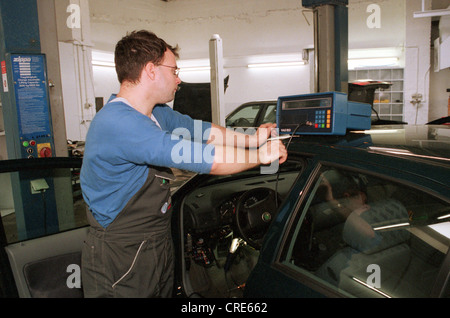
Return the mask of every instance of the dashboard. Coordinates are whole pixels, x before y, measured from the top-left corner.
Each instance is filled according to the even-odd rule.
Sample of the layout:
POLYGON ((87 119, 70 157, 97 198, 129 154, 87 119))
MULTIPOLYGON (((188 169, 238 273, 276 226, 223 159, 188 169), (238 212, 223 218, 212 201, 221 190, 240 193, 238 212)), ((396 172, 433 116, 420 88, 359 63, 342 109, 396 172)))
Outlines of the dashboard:
MULTIPOLYGON (((298 171, 281 173, 277 180, 277 175, 260 175, 252 177, 207 185, 196 189, 186 196, 183 207, 184 222, 184 226, 187 231, 194 233, 202 233, 220 230, 223 227, 233 227, 237 204, 241 196, 247 191, 255 188, 262 187, 269 188, 278 192, 281 198, 285 196, 298 175, 298 171)), ((249 206, 260 199, 251 195, 243 204, 249 206)))
MULTIPOLYGON (((183 220, 182 232, 183 240, 183 251, 188 270, 193 262, 198 265, 204 267, 216 266, 223 267, 234 238, 242 239, 236 223, 236 211, 240 198, 248 191, 257 188, 269 188, 278 193, 278 197, 283 200, 287 194, 305 165, 305 161, 289 160, 281 166, 279 174, 261 174, 260 169, 245 171, 239 174, 224 176, 208 176, 193 190, 185 195, 180 212, 183 220)), ((247 196, 243 205, 249 207, 258 201, 263 199, 256 194, 247 196)))

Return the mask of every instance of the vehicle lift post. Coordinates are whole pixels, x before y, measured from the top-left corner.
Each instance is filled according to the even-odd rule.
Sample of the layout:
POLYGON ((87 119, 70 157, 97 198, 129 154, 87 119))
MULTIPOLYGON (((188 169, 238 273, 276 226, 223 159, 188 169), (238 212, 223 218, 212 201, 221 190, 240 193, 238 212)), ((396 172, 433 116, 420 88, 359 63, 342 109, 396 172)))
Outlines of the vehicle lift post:
MULTIPOLYGON (((53 157, 54 150, 53 132, 48 87, 46 57, 41 51, 37 0, 22 0, 20 1, 0 1, 0 59, 2 71, 2 89, 0 90, 8 156, 9 159, 21 159, 43 157, 53 157)), ((24 172, 11 173, 11 185, 13 189, 13 195, 12 202, 16 218, 18 239, 21 240, 59 231, 59 224, 56 206, 54 180, 43 173, 28 171, 24 172)))
POLYGON ((323 92, 338 91, 348 93, 348 7, 348 0, 302 0, 302 7, 313 9, 314 19, 314 54, 315 92, 323 92))

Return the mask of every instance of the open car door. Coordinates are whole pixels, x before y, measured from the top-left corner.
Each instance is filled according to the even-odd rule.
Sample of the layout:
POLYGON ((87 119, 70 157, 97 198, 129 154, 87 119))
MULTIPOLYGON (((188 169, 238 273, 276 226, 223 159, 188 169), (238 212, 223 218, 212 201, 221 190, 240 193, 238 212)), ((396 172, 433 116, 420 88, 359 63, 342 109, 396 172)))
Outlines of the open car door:
POLYGON ((0 207, 1 213, 0 238, 1 244, 0 261, 0 297, 83 297, 81 282, 81 248, 88 229, 86 218, 86 206, 82 197, 79 181, 79 175, 82 159, 78 157, 68 157, 64 158, 46 158, 7 160, 0 161, 0 207))

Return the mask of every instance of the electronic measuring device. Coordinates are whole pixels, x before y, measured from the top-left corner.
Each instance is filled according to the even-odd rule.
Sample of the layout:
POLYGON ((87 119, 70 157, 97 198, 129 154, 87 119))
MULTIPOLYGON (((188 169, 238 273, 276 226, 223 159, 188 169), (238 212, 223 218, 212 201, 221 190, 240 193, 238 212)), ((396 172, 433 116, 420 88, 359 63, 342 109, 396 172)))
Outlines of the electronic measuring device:
POLYGON ((279 130, 279 134, 306 134, 329 135, 345 135, 347 130, 363 130, 370 129, 371 125, 371 104, 348 101, 347 94, 339 92, 326 92, 324 93, 319 93, 279 97, 277 105, 276 120, 279 130))

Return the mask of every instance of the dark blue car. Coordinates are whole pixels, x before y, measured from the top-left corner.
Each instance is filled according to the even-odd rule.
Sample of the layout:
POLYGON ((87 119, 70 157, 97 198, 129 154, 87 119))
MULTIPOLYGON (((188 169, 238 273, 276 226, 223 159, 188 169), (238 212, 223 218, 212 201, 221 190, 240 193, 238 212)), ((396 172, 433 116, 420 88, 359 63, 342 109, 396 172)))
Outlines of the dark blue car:
POLYGON ((450 130, 445 126, 378 126, 372 130, 348 133, 344 136, 303 136, 293 138, 289 145, 289 160, 274 174, 261 174, 260 168, 237 175, 223 176, 195 176, 177 192, 178 223, 173 224, 177 247, 179 289, 184 296, 195 297, 450 297, 448 280, 450 268, 450 130))
MULTIPOLYGON (((260 168, 228 176, 193 175, 177 170, 178 182, 173 188, 173 237, 176 249, 176 283, 174 296, 192 298, 221 297, 449 297, 450 255, 450 126, 378 126, 369 131, 349 132, 344 136, 303 136, 285 140, 289 153, 288 161, 271 174, 263 173, 260 168)), ((82 157, 0 161, 1 202, 0 251, 0 297, 82 297, 80 263, 80 252, 87 230, 85 214, 86 207, 80 194, 78 173, 82 163, 82 157)))

